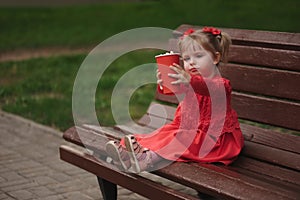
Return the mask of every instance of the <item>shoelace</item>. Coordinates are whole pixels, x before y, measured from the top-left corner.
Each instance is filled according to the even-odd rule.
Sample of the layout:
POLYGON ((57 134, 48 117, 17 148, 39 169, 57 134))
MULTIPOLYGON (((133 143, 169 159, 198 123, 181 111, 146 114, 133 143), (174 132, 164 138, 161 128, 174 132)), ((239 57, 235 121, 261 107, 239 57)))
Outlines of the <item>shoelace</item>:
POLYGON ((118 143, 116 142, 114 143, 118 146, 118 150, 120 154, 121 159, 124 160, 129 160, 130 159, 128 153, 127 155, 127 151, 118 143))
POLYGON ((153 167, 152 158, 151 152, 148 157, 147 152, 149 152, 151 151, 147 148, 142 147, 137 141, 135 137, 133 136, 132 135, 131 139, 134 151, 135 154, 138 161, 141 162, 145 162, 145 164, 149 167, 153 167))

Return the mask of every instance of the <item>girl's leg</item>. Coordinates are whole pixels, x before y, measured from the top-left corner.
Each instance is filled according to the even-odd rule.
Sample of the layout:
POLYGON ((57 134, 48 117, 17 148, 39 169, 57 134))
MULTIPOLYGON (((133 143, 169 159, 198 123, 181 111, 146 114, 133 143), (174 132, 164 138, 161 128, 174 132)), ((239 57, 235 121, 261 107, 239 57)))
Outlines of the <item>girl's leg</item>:
POLYGON ((125 136, 125 144, 126 148, 129 153, 130 158, 133 171, 137 173, 144 171, 153 167, 158 162, 162 160, 162 159, 159 155, 152 151, 148 149, 141 146, 133 135, 127 135, 129 136, 125 136))
POLYGON ((128 153, 127 151, 119 142, 115 141, 110 141, 106 143, 106 151, 108 155, 112 158, 114 165, 116 165, 119 169, 123 171, 127 171, 131 166, 130 158, 128 153))
POLYGON ((154 169, 156 163, 157 163, 163 159, 163 158, 159 156, 159 155, 154 152, 150 150, 145 150, 138 160, 138 164, 140 168, 140 171, 150 170, 151 168, 154 169))

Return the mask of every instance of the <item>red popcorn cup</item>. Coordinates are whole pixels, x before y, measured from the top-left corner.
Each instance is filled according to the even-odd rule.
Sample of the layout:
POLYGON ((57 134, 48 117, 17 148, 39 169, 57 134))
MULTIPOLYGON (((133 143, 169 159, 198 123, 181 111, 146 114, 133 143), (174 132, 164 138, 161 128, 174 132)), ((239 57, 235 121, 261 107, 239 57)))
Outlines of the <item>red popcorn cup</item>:
POLYGON ((172 85, 171 82, 176 81, 176 79, 169 77, 168 74, 175 74, 177 73, 173 70, 169 68, 173 63, 180 64, 180 55, 179 53, 175 53, 171 52, 169 53, 163 54, 155 56, 158 67, 159 70, 161 74, 162 83, 163 89, 162 87, 163 94, 172 94, 178 92, 179 92, 179 85, 172 85))

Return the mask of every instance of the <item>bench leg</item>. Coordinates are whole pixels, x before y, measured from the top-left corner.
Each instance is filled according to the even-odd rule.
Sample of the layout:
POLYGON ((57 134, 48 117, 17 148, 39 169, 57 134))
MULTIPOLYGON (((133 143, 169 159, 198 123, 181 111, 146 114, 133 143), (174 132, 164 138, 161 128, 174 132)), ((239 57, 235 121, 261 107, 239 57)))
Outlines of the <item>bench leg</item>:
POLYGON ((106 180, 102 178, 98 177, 97 177, 101 192, 103 196, 103 199, 106 200, 117 200, 117 185, 106 180))
POLYGON ((218 199, 214 197, 207 194, 202 193, 198 192, 198 195, 199 199, 208 200, 216 200, 218 199))

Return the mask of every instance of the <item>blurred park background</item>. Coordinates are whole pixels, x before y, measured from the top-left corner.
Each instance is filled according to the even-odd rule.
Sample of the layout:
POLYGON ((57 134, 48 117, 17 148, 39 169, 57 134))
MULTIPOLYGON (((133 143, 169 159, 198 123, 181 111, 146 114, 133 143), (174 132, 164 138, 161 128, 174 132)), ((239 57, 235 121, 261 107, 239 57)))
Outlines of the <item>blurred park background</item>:
MULTIPOLYGON (((175 29, 182 24, 187 24, 223 27, 288 32, 299 32, 300 6, 300 0, 275 1, 271 0, 232 0, 228 1, 222 0, 172 0, 108 1, 84 0, 36 1, 0 0, 0 56, 2 60, 0 64, 0 109, 35 121, 62 131, 73 125, 72 110, 72 88, 78 69, 89 51, 104 40, 120 32, 139 27, 159 27, 175 29), (37 57, 30 57, 35 52, 59 51, 64 48, 64 55, 52 55, 37 57), (5 57, 15 53, 26 54, 25 59, 5 59, 5 57)), ((126 54, 115 61, 100 80, 101 84, 97 92, 95 105, 101 124, 110 125, 114 123, 110 109, 110 96, 115 84, 124 73, 133 67, 141 64, 154 62, 154 56, 160 51, 156 50, 141 50, 126 54)), ((153 98, 156 85, 148 85, 135 92, 130 101, 130 109, 132 117, 136 119, 142 115, 153 98)))

